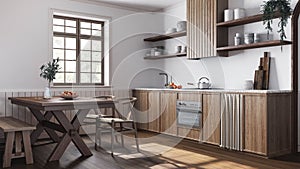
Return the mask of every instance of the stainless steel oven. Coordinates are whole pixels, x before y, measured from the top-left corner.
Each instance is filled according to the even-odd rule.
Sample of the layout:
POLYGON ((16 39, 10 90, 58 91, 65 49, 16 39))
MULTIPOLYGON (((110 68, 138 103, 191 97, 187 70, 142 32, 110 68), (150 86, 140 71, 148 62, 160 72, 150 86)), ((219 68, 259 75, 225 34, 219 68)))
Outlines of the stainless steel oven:
POLYGON ((190 127, 194 127, 199 128, 197 127, 202 127, 202 106, 201 102, 191 101, 177 101, 176 105, 177 117, 177 125, 187 126, 190 127))

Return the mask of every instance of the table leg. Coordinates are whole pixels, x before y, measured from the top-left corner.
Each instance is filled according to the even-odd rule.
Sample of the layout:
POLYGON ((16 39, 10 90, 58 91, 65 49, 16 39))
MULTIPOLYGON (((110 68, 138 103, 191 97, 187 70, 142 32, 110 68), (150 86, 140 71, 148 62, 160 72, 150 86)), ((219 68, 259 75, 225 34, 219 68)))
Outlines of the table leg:
POLYGON ((53 129, 47 128, 42 125, 42 121, 47 120, 45 121, 49 121, 53 116, 53 113, 50 111, 45 112, 44 116, 40 110, 31 109, 30 107, 30 110, 35 117, 37 119, 38 123, 36 127, 36 130, 33 131, 31 135, 31 142, 32 144, 35 143, 38 138, 44 130, 45 130, 50 137, 54 142, 59 142, 60 140, 59 136, 57 135, 53 129))
POLYGON ((83 141, 78 132, 81 125, 80 124, 83 120, 84 117, 88 114, 89 110, 79 110, 74 117, 71 122, 68 119, 65 114, 61 111, 54 111, 52 112, 54 116, 57 120, 60 125, 67 131, 64 135, 62 139, 55 148, 49 159, 49 161, 54 161, 59 160, 62 155, 69 144, 72 141, 84 157, 85 156, 91 156, 92 154, 88 147, 87 146, 83 141))

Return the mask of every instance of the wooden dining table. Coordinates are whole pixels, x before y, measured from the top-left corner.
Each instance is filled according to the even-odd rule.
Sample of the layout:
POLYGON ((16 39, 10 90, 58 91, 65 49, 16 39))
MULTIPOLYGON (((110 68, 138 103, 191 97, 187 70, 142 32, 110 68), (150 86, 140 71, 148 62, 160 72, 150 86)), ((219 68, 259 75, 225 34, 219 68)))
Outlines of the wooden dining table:
POLYGON ((44 99, 41 97, 10 97, 9 99, 12 104, 23 106, 28 108, 38 122, 36 126, 36 130, 33 131, 31 135, 31 142, 34 144, 43 131, 45 131, 53 141, 57 143, 48 160, 49 161, 56 161, 60 159, 63 154, 70 143, 73 142, 82 155, 83 156, 91 156, 92 154, 88 147, 80 136, 79 133, 79 129, 84 119, 91 109, 105 108, 109 108, 114 106, 114 102, 112 99, 102 98, 97 98, 79 97, 71 100, 67 100, 63 98, 59 97, 54 97, 50 99, 44 99), (68 119, 65 113, 66 110, 76 110, 76 113, 72 119, 68 119), (62 132, 61 138, 55 131, 62 132), (54 117, 58 123, 54 123, 51 119, 54 117))

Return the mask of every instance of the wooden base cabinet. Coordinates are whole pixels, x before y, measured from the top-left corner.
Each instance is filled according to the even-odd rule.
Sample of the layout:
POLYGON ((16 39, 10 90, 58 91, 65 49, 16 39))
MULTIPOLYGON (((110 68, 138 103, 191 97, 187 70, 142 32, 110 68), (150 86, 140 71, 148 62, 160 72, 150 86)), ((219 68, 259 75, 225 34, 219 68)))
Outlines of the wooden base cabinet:
POLYGON ((133 96, 138 98, 138 99, 135 105, 137 122, 138 129, 146 130, 156 132, 160 132, 160 105, 160 92, 154 91, 144 91, 134 90, 133 92, 133 96))
POLYGON ((161 132, 167 134, 177 136, 177 125, 176 106, 177 96, 177 92, 169 92, 165 91, 160 93, 160 110, 161 114, 160 121, 161 132))
POLYGON ((287 154, 291 152, 291 94, 245 94, 243 97, 243 113, 244 119, 242 119, 245 127, 244 130, 244 151, 262 155, 269 157, 273 157, 282 155, 287 154))
POLYGON ((148 97, 148 92, 146 91, 138 91, 134 90, 132 94, 134 97, 138 98, 134 106, 135 110, 137 125, 138 129, 147 130, 148 130, 148 112, 147 112, 149 108, 148 103, 149 102, 148 97))
POLYGON ((160 113, 161 115, 160 106, 160 92, 154 91, 152 91, 148 93, 148 126, 148 130, 151 131, 156 132, 160 132, 160 113))
POLYGON ((203 94, 203 102, 202 106, 203 118, 203 142, 204 142, 216 145, 220 145, 220 135, 221 137, 220 128, 220 119, 221 105, 220 94, 203 94))

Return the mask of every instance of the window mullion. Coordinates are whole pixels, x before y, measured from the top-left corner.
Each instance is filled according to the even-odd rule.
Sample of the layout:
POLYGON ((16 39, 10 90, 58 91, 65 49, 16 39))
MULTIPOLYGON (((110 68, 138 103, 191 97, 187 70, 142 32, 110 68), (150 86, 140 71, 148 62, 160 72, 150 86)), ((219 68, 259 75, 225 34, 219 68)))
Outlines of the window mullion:
POLYGON ((76 22, 77 26, 77 37, 76 35, 77 46, 76 53, 77 51, 76 64, 76 84, 80 84, 80 58, 81 60, 80 54, 81 50, 80 52, 81 47, 80 40, 80 20, 78 19, 76 20, 77 24, 76 22))

